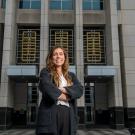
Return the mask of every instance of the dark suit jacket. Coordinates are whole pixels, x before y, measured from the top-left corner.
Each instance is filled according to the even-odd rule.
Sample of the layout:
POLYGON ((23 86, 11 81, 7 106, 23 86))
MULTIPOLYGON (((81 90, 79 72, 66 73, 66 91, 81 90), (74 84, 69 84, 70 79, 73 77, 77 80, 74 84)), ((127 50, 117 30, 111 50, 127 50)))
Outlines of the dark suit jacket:
MULTIPOLYGON (((52 133, 56 134, 57 132, 56 112, 56 107, 57 107, 56 103, 58 98, 61 94, 61 91, 57 88, 53 82, 51 75, 45 67, 43 70, 42 68, 40 75, 40 79, 39 88, 42 93, 42 98, 38 111, 37 123, 36 128, 36 134, 43 133, 52 133)), ((65 87, 67 91, 70 98, 69 105, 70 103, 70 107, 71 125, 71 135, 75 135, 76 131, 77 123, 77 114, 76 99, 82 96, 83 92, 83 88, 82 86, 76 77, 74 73, 69 72, 70 77, 71 76, 73 83, 73 84, 74 85, 65 87)))

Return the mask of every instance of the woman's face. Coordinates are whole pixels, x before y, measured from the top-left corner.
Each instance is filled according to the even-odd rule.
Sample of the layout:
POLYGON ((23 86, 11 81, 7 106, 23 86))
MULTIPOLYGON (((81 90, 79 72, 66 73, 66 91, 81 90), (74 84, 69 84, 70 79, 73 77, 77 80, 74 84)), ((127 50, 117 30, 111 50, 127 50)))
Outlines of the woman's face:
POLYGON ((64 64, 65 60, 65 56, 63 50, 60 48, 56 48, 58 49, 55 49, 53 53, 52 60, 56 67, 60 67, 64 64))

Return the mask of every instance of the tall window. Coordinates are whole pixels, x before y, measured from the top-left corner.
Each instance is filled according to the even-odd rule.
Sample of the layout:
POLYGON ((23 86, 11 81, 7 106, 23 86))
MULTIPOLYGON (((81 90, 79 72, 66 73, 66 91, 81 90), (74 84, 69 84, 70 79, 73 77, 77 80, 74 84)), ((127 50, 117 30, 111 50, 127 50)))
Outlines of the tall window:
POLYGON ((1 0, 1 8, 5 8, 6 6, 6 0, 1 0))
POLYGON ((64 28, 66 29, 62 28, 58 29, 59 28, 55 29, 57 28, 51 28, 50 31, 50 41, 49 45, 50 49, 55 46, 61 46, 67 50, 69 58, 69 62, 71 65, 74 64, 74 55, 73 40, 73 29, 71 28, 66 28, 68 29, 64 28))
POLYGON ((102 6, 104 5, 103 0, 83 0, 83 10, 103 10, 104 7, 102 6))
POLYGON ((74 0, 50 0, 50 1, 49 5, 50 9, 59 10, 73 10, 74 8, 74 0))
POLYGON ((84 35, 83 39, 84 43, 84 62, 86 65, 93 64, 93 65, 106 64, 105 49, 104 31, 101 27, 101 29, 99 28, 84 28, 84 32, 83 37, 84 35))
POLYGON ((19 27, 18 32, 17 43, 16 56, 17 54, 16 59, 17 59, 16 62, 18 64, 24 64, 22 65, 28 64, 26 65, 31 64, 39 64, 39 59, 40 55, 39 57, 40 41, 40 31, 39 27, 19 27))
POLYGON ((19 8, 24 9, 40 9, 41 7, 41 0, 20 0, 19 3, 19 8))
MULTIPOLYGON (((3 45, 4 35, 4 24, 0 24, 0 69, 1 71, 2 62, 3 49, 3 45)), ((1 72, 0 73, 0 80, 1 78, 1 72)))
POLYGON ((120 0, 117 0, 117 10, 120 10, 121 9, 121 5, 120 0))

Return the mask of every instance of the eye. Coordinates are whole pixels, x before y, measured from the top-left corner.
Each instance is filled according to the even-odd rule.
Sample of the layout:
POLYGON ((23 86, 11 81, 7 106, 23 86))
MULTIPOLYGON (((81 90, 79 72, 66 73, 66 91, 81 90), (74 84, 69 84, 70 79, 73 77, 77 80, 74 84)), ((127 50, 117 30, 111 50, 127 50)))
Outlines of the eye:
POLYGON ((61 55, 64 55, 63 52, 58 53, 61 55))
POLYGON ((58 53, 53 53, 53 56, 56 56, 57 54, 58 53))

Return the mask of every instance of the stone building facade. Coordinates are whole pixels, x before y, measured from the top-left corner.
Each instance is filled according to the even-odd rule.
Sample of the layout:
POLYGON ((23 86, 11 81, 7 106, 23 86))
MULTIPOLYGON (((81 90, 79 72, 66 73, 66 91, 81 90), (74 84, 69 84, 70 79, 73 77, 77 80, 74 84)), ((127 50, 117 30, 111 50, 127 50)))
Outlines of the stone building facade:
POLYGON ((135 121, 135 67, 135 26, 135 0, 126 1, 128 0, 0 0, 0 70, 1 68, 0 77, 0 128, 3 129, 15 126, 33 127, 35 124, 38 105, 41 98, 41 94, 38 90, 38 80, 39 72, 45 65, 45 60, 49 50, 56 45, 60 45, 67 49, 69 56, 70 66, 70 70, 75 73, 84 87, 84 94, 82 98, 78 100, 78 119, 80 127, 91 127, 99 125, 108 125, 112 128, 123 128, 133 125, 135 121))

